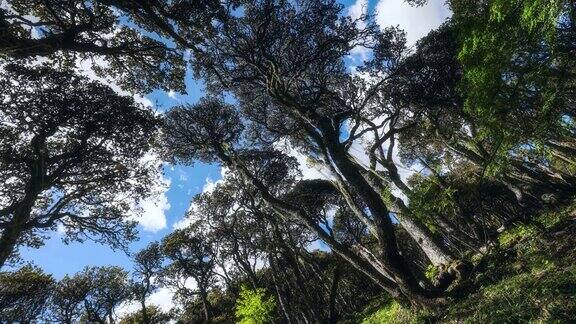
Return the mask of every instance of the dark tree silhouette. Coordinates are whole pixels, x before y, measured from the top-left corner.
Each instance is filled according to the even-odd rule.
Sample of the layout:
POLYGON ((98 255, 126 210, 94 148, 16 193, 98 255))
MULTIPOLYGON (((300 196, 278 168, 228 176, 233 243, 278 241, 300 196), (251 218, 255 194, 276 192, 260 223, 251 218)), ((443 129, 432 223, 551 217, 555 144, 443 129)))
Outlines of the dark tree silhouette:
POLYGON ((212 315, 212 311, 210 303, 208 299, 208 292, 214 283, 214 268, 215 256, 211 245, 201 235, 199 223, 194 223, 183 229, 176 230, 162 240, 162 252, 171 263, 166 268, 163 279, 165 283, 178 289, 180 294, 186 297, 197 295, 200 299, 203 309, 205 322, 210 322, 212 315), (187 278, 192 278, 196 284, 197 288, 194 291, 185 285, 187 278))
POLYGON ((0 107, 0 265, 4 264, 20 245, 38 245, 42 242, 36 234, 59 227, 65 232, 66 240, 82 240, 88 238, 107 243, 116 248, 126 246, 127 242, 135 238, 134 222, 127 218, 129 212, 139 200, 146 196, 154 182, 155 166, 142 159, 150 151, 152 140, 157 128, 157 119, 151 111, 135 104, 133 99, 116 95, 111 89, 95 82, 91 82, 68 71, 56 71, 46 67, 28 68, 16 65, 8 65, 0 79, 1 102, 0 107))
POLYGON ((84 311, 84 302, 92 288, 92 280, 86 276, 76 274, 72 276, 66 276, 56 283, 50 299, 50 314, 52 319, 60 323, 70 324, 78 322, 84 311))
POLYGON ((37 267, 27 265, 13 272, 0 272, 0 321, 10 323, 16 322, 21 323, 29 323, 35 321, 43 312, 55 282, 51 275, 45 274, 42 270, 37 267))
POLYGON ((161 252, 161 248, 158 242, 153 242, 134 256, 134 273, 135 277, 132 289, 136 299, 141 303, 141 321, 146 324, 151 323, 151 319, 148 312, 146 302, 147 297, 155 291, 159 286, 155 283, 160 280, 157 276, 161 273, 162 267, 163 256, 161 252))
POLYGON ((185 91, 183 80, 185 70, 183 44, 195 49, 199 34, 209 26, 212 17, 218 16, 222 5, 219 1, 210 0, 204 1, 142 1, 108 0, 104 1, 82 0, 63 1, 55 0, 36 0, 32 1, 10 0, 0 10, 0 55, 20 59, 44 56, 55 62, 63 62, 73 65, 76 58, 87 59, 101 76, 114 76, 117 82, 126 89, 148 92, 155 88, 172 89, 185 91), (175 39, 175 43, 170 44, 159 40, 157 35, 175 39), (152 31, 152 35, 143 31, 152 31))
POLYGON ((106 323, 115 323, 116 316, 115 311, 122 302, 129 300, 130 296, 130 288, 128 280, 128 273, 120 267, 114 266, 106 266, 102 267, 87 267, 81 272, 75 275, 83 281, 88 282, 90 288, 83 301, 84 305, 84 312, 82 317, 89 322, 106 323))

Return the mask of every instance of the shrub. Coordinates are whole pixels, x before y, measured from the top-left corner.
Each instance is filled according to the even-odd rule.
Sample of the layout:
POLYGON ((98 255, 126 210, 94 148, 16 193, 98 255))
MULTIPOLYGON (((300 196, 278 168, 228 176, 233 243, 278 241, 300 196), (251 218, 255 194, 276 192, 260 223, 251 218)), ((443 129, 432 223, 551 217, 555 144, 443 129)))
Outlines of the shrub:
POLYGON ((391 324, 419 323, 423 322, 423 320, 419 318, 417 314, 409 309, 404 308, 397 302, 393 301, 387 306, 379 310, 370 316, 366 318, 362 321, 362 324, 384 324, 382 323, 391 324))
POLYGON ((273 313, 276 306, 276 302, 272 296, 266 296, 266 290, 261 288, 253 290, 242 286, 239 296, 236 302, 236 315, 240 323, 247 324, 258 324, 272 322, 273 320, 273 313))

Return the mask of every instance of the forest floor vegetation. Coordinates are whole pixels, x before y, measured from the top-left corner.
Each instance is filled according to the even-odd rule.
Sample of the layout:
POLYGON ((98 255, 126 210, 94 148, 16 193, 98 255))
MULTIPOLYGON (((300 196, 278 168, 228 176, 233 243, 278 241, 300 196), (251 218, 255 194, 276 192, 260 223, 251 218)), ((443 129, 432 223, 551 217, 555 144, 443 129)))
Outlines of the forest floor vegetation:
POLYGON ((455 302, 439 314, 434 315, 410 310, 393 301, 382 301, 379 307, 369 307, 361 317, 364 324, 389 323, 571 323, 576 317, 576 201, 568 207, 543 213, 530 222, 517 224, 500 233, 497 244, 486 253, 471 255, 470 260, 475 266, 469 281, 459 287, 459 292, 454 292, 455 302), (458 295, 467 296, 459 299, 458 295))

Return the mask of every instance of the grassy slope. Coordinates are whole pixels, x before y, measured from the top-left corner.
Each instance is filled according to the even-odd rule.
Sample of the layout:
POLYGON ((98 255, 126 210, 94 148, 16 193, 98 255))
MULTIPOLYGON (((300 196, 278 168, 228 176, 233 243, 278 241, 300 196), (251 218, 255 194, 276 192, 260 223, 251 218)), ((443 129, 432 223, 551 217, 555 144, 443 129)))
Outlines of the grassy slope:
POLYGON ((536 223, 532 225, 518 225, 502 233, 499 238, 500 246, 484 256, 473 256, 472 261, 477 266, 468 286, 474 292, 465 298, 456 302, 440 315, 432 316, 405 309, 395 303, 391 303, 363 318, 363 323, 425 323, 429 322, 454 323, 576 323, 576 203, 570 207, 559 211, 547 213, 539 216, 536 223))

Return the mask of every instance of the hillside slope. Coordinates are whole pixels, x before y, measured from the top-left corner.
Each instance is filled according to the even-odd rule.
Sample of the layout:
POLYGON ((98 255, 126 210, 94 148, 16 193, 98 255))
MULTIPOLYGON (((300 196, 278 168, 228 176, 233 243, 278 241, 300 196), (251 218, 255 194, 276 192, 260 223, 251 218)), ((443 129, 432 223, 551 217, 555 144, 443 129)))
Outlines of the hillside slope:
POLYGON ((469 258, 475 266, 471 279, 458 289, 474 292, 465 298, 459 299, 455 291, 455 301, 449 308, 438 314, 425 314, 406 309, 394 302, 383 305, 377 310, 363 317, 362 322, 367 324, 386 323, 566 323, 576 321, 576 203, 569 207, 558 211, 551 211, 538 216, 534 221, 528 224, 517 224, 500 234, 497 244, 486 255, 477 254, 469 258))

